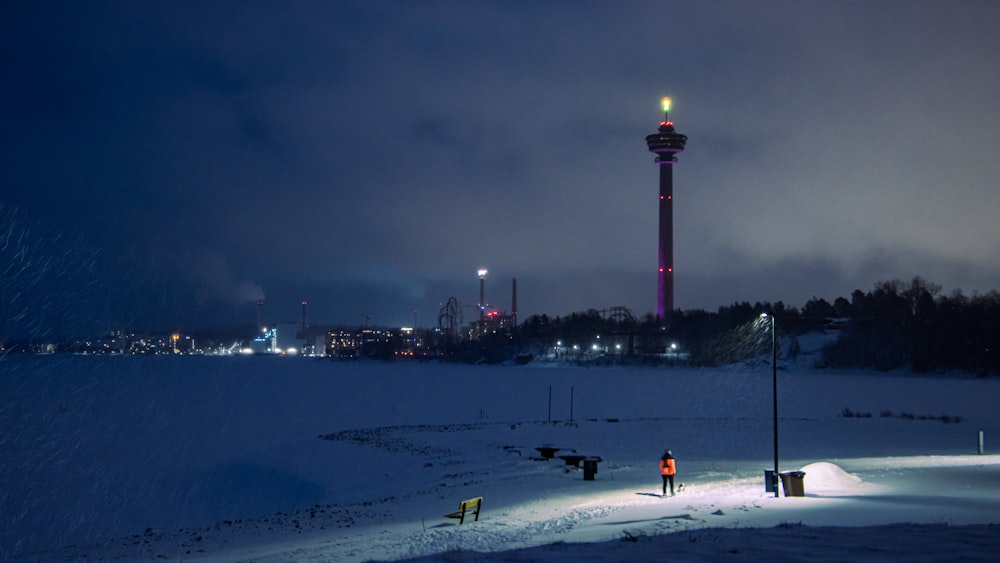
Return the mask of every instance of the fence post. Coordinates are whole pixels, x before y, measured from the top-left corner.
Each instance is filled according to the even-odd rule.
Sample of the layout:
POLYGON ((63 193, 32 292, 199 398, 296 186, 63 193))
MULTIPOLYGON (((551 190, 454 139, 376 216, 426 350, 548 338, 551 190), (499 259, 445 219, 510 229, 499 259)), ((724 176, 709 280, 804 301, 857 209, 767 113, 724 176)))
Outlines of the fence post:
POLYGON ((978 454, 983 456, 984 450, 984 433, 981 429, 978 433, 978 454))

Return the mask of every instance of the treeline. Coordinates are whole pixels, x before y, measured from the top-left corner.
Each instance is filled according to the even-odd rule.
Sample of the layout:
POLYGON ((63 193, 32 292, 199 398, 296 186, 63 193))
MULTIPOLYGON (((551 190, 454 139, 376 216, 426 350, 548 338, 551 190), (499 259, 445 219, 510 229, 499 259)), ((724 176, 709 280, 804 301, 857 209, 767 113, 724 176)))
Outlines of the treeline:
POLYGON ((839 338, 823 352, 826 365, 837 367, 871 367, 881 371, 910 366, 914 372, 960 369, 982 376, 1000 374, 1000 293, 993 291, 968 297, 959 290, 949 295, 942 295, 940 286, 916 278, 908 284, 895 280, 876 284, 875 289, 866 293, 855 291, 850 300, 850 319, 839 338))
POLYGON ((522 323, 514 339, 516 349, 538 354, 560 342, 589 344, 602 339, 624 345, 623 349, 607 350, 608 356, 630 356, 630 362, 660 362, 674 343, 691 364, 706 366, 728 364, 762 356, 771 350, 770 318, 761 318, 763 312, 776 318, 777 335, 785 355, 794 356, 799 352, 797 337, 806 332, 820 330, 836 331, 840 336, 823 350, 820 364, 827 367, 870 368, 885 371, 909 366, 914 372, 961 369, 981 376, 1000 374, 1000 294, 996 291, 966 297, 959 289, 948 295, 941 294, 941 286, 916 277, 908 283, 897 280, 878 282, 870 292, 855 290, 849 298, 839 297, 831 303, 815 297, 799 309, 781 303, 735 303, 712 312, 701 310, 676 311, 668 326, 649 314, 640 319, 617 319, 603 312, 591 310, 562 317, 534 316, 522 323))

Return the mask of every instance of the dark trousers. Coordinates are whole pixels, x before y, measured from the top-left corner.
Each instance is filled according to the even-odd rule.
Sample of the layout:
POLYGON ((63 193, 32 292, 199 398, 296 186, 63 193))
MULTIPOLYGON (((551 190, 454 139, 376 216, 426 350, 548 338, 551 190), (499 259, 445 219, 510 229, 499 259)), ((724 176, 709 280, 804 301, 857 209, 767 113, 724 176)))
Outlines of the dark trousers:
POLYGON ((662 475, 663 483, 663 494, 665 495, 667 490, 667 486, 669 482, 670 492, 672 496, 674 493, 674 475, 666 475, 662 475))

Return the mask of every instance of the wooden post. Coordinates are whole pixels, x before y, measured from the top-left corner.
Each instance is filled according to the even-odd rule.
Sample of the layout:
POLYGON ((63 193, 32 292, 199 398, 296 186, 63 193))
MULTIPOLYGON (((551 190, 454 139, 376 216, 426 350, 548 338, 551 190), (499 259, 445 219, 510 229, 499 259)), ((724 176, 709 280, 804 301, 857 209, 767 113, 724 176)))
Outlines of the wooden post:
POLYGON ((571 394, 570 417, 570 422, 572 425, 573 421, 573 417, 574 397, 574 388, 575 387, 571 386, 571 394))
POLYGON ((978 433, 978 453, 979 455, 983 455, 984 451, 984 432, 980 430, 978 433))
POLYGON ((551 420, 552 402, 552 387, 550 384, 549 388, 548 407, 548 422, 551 423, 552 419, 551 420))

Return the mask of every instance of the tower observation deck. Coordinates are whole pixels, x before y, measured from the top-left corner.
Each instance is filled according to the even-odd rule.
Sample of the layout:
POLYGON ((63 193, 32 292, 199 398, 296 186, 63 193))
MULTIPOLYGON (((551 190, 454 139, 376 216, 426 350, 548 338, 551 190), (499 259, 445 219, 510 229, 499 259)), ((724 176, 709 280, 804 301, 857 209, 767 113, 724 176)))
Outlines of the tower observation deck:
POLYGON ((668 320, 674 309, 673 228, 673 166, 677 161, 676 154, 684 151, 687 140, 685 135, 677 133, 672 122, 669 120, 670 98, 663 98, 664 119, 660 124, 657 132, 646 136, 648 150, 657 155, 655 161, 659 166, 659 226, 657 315, 659 319, 668 320))

